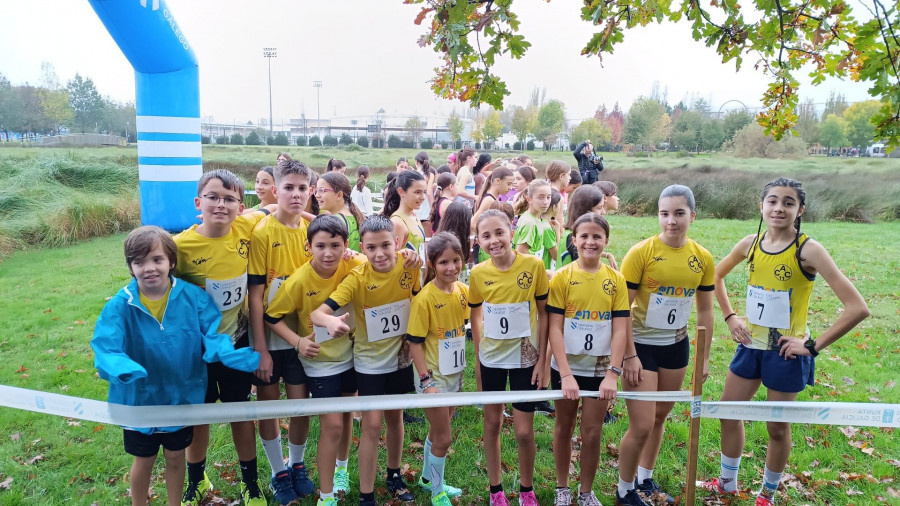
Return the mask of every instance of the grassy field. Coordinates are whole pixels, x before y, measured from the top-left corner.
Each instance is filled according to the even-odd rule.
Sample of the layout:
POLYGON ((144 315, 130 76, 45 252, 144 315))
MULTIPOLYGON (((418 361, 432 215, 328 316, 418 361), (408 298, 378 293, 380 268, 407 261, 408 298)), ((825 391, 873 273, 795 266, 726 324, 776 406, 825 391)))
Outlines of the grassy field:
MULTIPOLYGON (((93 326, 107 298, 128 281, 122 253, 122 234, 58 248, 16 253, 0 265, 0 313, 6 323, 0 342, 0 380, 2 384, 105 400, 107 383, 96 377, 89 343, 93 326)), ((900 403, 900 390, 895 385, 900 359, 900 346, 897 341, 900 324, 898 277, 900 273, 900 223, 861 224, 828 222, 803 225, 806 231, 825 245, 868 302, 873 315, 842 340, 825 350, 818 360, 817 385, 804 391, 799 400, 900 403)), ((122 451, 120 428, 0 408, 0 505, 63 504, 108 504, 127 500, 129 457, 122 451)), ((794 427, 794 448, 785 478, 784 504, 900 504, 900 442, 892 429, 799 425, 794 427)), ((481 411, 465 406, 453 424, 454 441, 447 467, 447 482, 464 488, 462 505, 487 505, 487 477, 481 445, 481 411)), ((684 485, 688 423, 688 405, 678 405, 672 415, 655 476, 664 488, 676 495, 684 485)), ((209 461, 216 492, 211 504, 231 504, 239 492, 233 481, 239 474, 228 428, 221 425, 214 427, 209 461)), ((690 234, 720 259, 739 238, 756 230, 756 221, 697 220, 690 234)), ((604 503, 611 504, 617 476, 617 446, 628 424, 622 401, 614 409, 620 420, 606 427, 600 470, 594 489, 604 503)), ((760 483, 766 439, 764 423, 747 423, 747 443, 740 481, 751 495, 732 504, 749 504, 760 483)), ((553 418, 536 416, 538 453, 536 487, 541 504, 552 504, 554 476, 551 448, 553 418)), ((620 259, 630 245, 658 231, 655 219, 612 216, 612 252, 620 259)), ((711 362, 711 376, 705 387, 705 399, 718 399, 734 346, 722 335, 725 328, 718 317, 711 362)), ((823 281, 817 282, 813 294, 809 324, 814 335, 820 333, 841 312, 839 303, 823 281)), ((719 424, 705 419, 701 431, 699 477, 714 476, 718 471, 719 424)), ((409 424, 403 461, 411 478, 417 478, 426 426, 409 424)), ((504 488, 516 491, 516 453, 511 424, 503 426, 504 488)), ((739 298, 747 278, 737 271, 729 279, 729 291, 739 298)), ((307 456, 314 474, 317 424, 314 420, 307 456)), ((165 495, 160 467, 152 484, 156 493, 165 495)), ((260 446, 258 452, 262 474, 269 470, 260 446)), ((427 494, 416 491, 417 504, 427 504, 427 494)), ((474 379, 469 374, 465 389, 474 390, 474 379)), ((347 505, 356 500, 356 479, 347 505)), ((385 500, 382 477, 375 486, 385 500)), ((470 348, 468 364, 475 364, 470 348)), ((355 451, 350 468, 355 470, 355 451)))

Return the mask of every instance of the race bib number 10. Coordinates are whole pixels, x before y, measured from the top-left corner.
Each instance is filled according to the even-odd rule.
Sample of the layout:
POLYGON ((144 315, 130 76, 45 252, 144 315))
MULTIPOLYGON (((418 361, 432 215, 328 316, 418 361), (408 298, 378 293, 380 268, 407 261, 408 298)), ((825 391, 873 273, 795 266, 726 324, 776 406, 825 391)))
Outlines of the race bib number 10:
POLYGON ((449 375, 461 372, 465 367, 466 363, 465 352, 465 337, 452 338, 443 339, 438 342, 439 368, 441 374, 445 375, 449 375))
POLYGON ((788 292, 773 292, 754 287, 748 286, 746 302, 746 310, 748 321, 752 324, 767 328, 786 329, 790 328, 790 297, 788 292))
POLYGON ((374 342, 393 337, 400 336, 406 333, 408 325, 410 309, 410 299, 404 299, 400 301, 371 308, 365 310, 366 328, 369 342, 374 342))
POLYGON ((206 284, 206 291, 211 296, 219 310, 223 312, 236 307, 240 307, 246 297, 247 283, 247 275, 245 273, 240 276, 229 280, 213 280, 207 279, 206 284))
POLYGON ((649 298, 648 305, 647 314, 645 322, 646 326, 657 329, 674 330, 683 328, 687 325, 691 311, 692 299, 687 297, 668 297, 658 294, 651 294, 649 298))
POLYGON ((528 301, 519 303, 501 304, 493 304, 485 303, 483 313, 485 337, 501 340, 526 338, 531 336, 530 319, 530 310, 528 301))
POLYGON ((611 320, 596 321, 578 320, 566 318, 564 325, 564 341, 566 354, 573 355, 606 356, 611 355, 611 320))

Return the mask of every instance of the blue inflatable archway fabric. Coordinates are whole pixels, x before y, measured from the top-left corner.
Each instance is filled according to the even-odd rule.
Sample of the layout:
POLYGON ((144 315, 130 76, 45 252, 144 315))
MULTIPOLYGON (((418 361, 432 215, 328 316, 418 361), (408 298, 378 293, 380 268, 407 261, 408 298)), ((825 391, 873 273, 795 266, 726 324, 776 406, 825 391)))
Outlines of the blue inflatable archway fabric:
POLYGON ((92 7, 118 46, 135 70, 136 103, 140 202, 142 224, 159 226, 170 231, 180 231, 197 222, 197 212, 193 204, 197 183, 202 173, 199 91, 199 72, 197 59, 164 0, 88 0, 92 7))

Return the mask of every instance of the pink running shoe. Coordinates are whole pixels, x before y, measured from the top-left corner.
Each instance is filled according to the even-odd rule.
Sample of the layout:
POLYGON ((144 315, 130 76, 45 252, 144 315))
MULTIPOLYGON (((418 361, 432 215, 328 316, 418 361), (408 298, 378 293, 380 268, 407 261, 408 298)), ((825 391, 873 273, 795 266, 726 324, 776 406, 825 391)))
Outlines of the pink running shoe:
POLYGON ((709 481, 696 481, 696 487, 706 491, 721 495, 736 495, 738 490, 732 491, 726 491, 722 486, 718 477, 714 479, 709 481))
POLYGON ((490 506, 510 506, 507 498, 504 491, 498 491, 500 492, 490 494, 490 506))
POLYGON ((533 491, 519 493, 519 502, 520 506, 540 506, 537 500, 535 492, 533 491))
POLYGON ((772 497, 770 497, 760 494, 756 497, 755 506, 774 506, 774 501, 772 497))

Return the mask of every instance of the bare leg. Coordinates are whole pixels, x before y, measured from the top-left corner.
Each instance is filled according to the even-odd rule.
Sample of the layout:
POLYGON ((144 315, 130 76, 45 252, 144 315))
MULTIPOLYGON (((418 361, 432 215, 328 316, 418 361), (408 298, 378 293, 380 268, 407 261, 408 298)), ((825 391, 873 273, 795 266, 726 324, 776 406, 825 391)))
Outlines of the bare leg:
MULTIPOLYGON (((258 420, 258 427, 260 438, 267 440, 272 440, 280 435, 279 419, 258 420)), ((259 401, 279 400, 280 396, 280 392, 279 383, 273 385, 257 386, 257 396, 259 401)), ((195 431, 195 439, 196 437, 196 429, 195 431)))
MULTIPOLYGON (((721 419, 721 453, 727 457, 737 458, 742 454, 745 442, 744 426, 743 421, 721 419)), ((752 399, 761 384, 761 379, 745 379, 729 371, 727 375, 721 399, 723 401, 746 401, 752 399)))
POLYGON ((582 446, 580 464, 580 484, 579 493, 585 493, 591 491, 598 467, 602 442, 603 421, 610 401, 593 398, 583 398, 581 424, 582 446))
MULTIPOLYGON (((767 422, 767 428, 769 436, 769 440, 766 458, 766 467, 771 471, 777 473, 783 472, 789 457, 791 449, 791 428, 789 423, 779 422, 767 422)), ((769 389, 767 393, 767 401, 795 401, 799 393, 789 393, 774 391, 769 389)))
POLYGON ((320 491, 324 493, 331 493, 333 490, 334 476, 334 466, 332 463, 336 460, 343 435, 345 434, 344 428, 345 416, 341 413, 333 413, 331 414, 324 414, 319 416, 320 426, 320 435, 317 448, 317 454, 319 485, 320 491))
POLYGON ((362 428, 358 451, 360 490, 361 493, 370 493, 374 492, 374 485, 377 466, 378 454, 378 444, 382 433, 383 425, 383 411, 366 411, 362 413, 362 428))
POLYGON ((187 462, 193 464, 198 463, 206 459, 209 441, 210 429, 209 425, 195 425, 193 428, 193 438, 191 443, 186 450, 186 458, 187 462))
MULTIPOLYGON (((674 402, 656 402, 654 423, 640 456, 640 466, 646 469, 654 469, 661 445, 664 431, 665 421, 674 406, 674 402)), ((671 369, 660 368, 657 373, 657 390, 662 391, 673 391, 680 390, 685 377, 687 368, 671 369)))
POLYGON ((168 502, 169 506, 181 506, 181 494, 185 476, 185 450, 171 451, 163 449, 166 463, 165 476, 168 502))
POLYGON ((568 477, 571 458, 572 437, 575 428, 578 405, 578 400, 569 400, 562 399, 554 401, 556 412, 556 419, 554 427, 553 452, 556 471, 556 484, 557 488, 568 487, 568 477))
MULTIPOLYGON (((307 441, 309 432, 310 420, 306 415, 302 417, 291 417, 289 425, 288 436, 289 442, 296 445, 303 444, 307 441)), ((289 385, 285 384, 287 399, 307 399, 309 396, 306 385, 289 385)), ((290 464, 294 464, 292 461, 290 464)))
MULTIPOLYGON (((653 427, 656 408, 656 402, 644 401, 626 400, 628 415, 629 426, 621 441, 619 448, 619 476, 625 481, 634 481, 639 460, 653 427)), ((623 381, 623 388, 627 391, 658 391, 658 372, 644 370, 644 380, 637 386, 632 386, 623 381)))
POLYGON ((502 424, 502 417, 503 405, 500 404, 484 405, 483 445, 484 444, 486 464, 489 478, 489 484, 493 486, 501 484, 500 432, 502 424))
MULTIPOLYGON (((149 489, 152 471, 156 459, 156 455, 152 457, 135 457, 130 474, 130 489, 132 506, 146 506, 149 502, 149 489)), ((177 483, 176 495, 180 501, 181 488, 183 483, 183 476, 181 481, 177 483)))
POLYGON ((403 420, 403 410, 389 410, 384 412, 384 416, 387 427, 386 431, 387 447, 387 467, 396 469, 401 467, 403 446, 405 430, 403 420))
POLYGON ((519 473, 521 486, 528 487, 533 486, 533 479, 536 450, 534 431, 534 412, 524 412, 513 409, 513 415, 514 429, 518 447, 519 473))

